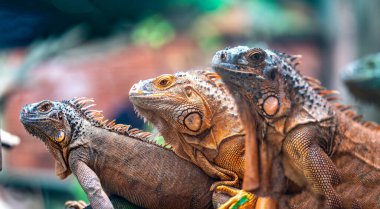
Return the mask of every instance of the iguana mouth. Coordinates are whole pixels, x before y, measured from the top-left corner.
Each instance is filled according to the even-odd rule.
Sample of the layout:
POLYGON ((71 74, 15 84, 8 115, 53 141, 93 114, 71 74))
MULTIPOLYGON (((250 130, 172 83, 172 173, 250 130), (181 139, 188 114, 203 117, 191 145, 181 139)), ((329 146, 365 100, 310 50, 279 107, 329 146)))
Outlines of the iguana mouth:
POLYGON ((160 93, 156 93, 152 94, 153 93, 142 92, 136 93, 132 92, 134 93, 130 93, 130 98, 148 98, 152 97, 150 98, 163 97, 167 97, 167 94, 160 93))
POLYGON ((257 76, 255 73, 242 70, 242 69, 247 68, 246 66, 242 65, 238 65, 227 63, 215 63, 217 64, 213 64, 213 67, 218 74, 223 74, 236 76, 236 74, 244 75, 244 76, 248 77, 253 76, 257 76))
POLYGON ((227 71, 237 71, 241 68, 236 65, 228 63, 214 63, 212 64, 213 68, 219 69, 227 71))
POLYGON ((160 102, 170 100, 174 100, 178 98, 174 95, 170 95, 162 93, 138 93, 130 92, 130 96, 129 97, 133 105, 137 106, 141 108, 145 108, 150 106, 147 101, 153 101, 160 102))
POLYGON ((58 120, 50 118, 42 118, 44 119, 38 118, 31 118, 24 116, 21 117, 22 123, 28 123, 43 122, 54 121, 58 121, 58 120))

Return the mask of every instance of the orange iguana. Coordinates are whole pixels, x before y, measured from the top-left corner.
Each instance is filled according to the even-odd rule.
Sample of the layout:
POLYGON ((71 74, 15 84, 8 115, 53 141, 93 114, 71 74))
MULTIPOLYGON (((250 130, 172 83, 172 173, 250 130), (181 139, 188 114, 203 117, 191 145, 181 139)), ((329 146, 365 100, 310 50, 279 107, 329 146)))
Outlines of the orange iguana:
POLYGON ((134 104, 136 111, 146 119, 154 124, 164 138, 166 143, 173 147, 175 153, 181 157, 192 162, 203 169, 209 176, 223 180, 220 184, 239 187, 244 173, 244 131, 237 114, 236 107, 233 99, 222 85, 221 81, 216 73, 204 71, 194 71, 190 72, 181 72, 173 75, 169 74, 165 74, 153 79, 142 81, 134 85, 130 91, 130 100, 134 104))
POLYGON ((380 178, 380 127, 372 122, 361 122, 359 117, 347 107, 339 104, 334 104, 334 91, 324 89, 317 80, 301 75, 295 68, 298 56, 291 56, 274 51, 240 46, 233 48, 218 51, 214 57, 212 63, 213 67, 219 74, 230 90, 236 94, 240 116, 245 118, 244 124, 256 121, 255 130, 245 130, 257 132, 257 147, 246 147, 258 151, 259 164, 251 165, 258 169, 260 175, 259 188, 250 188, 262 195, 273 195, 277 197, 283 193, 286 186, 284 175, 300 187, 304 186, 312 191, 321 201, 312 207, 345 208, 379 208, 380 178))
MULTIPOLYGON (((201 70, 172 74, 165 74, 153 79, 141 81, 133 86, 130 92, 130 99, 134 105, 137 112, 157 127, 167 143, 173 147, 175 153, 181 157, 192 162, 202 168, 206 173, 212 177, 222 180, 216 183, 212 189, 217 185, 229 185, 239 188, 244 174, 245 166, 244 131, 237 113, 236 106, 232 97, 224 87, 218 75, 211 71, 201 70)), ((242 191, 223 206, 237 204, 240 198, 246 197, 250 195, 242 191)), ((258 202, 257 208, 269 207, 272 204, 271 200, 261 199, 258 202)), ((223 187, 217 187, 217 190, 227 193, 232 196, 236 194, 228 192, 228 188, 223 187)))

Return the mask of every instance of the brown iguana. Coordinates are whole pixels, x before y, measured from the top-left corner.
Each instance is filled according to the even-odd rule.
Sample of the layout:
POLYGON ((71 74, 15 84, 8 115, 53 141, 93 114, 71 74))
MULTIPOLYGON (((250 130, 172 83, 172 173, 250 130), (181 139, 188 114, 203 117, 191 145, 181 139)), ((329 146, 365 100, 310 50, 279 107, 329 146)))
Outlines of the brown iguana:
POLYGON ((111 203, 106 193, 120 196, 139 206, 147 208, 212 208, 210 187, 215 180, 210 178, 194 165, 178 157, 170 150, 149 142, 148 138, 150 134, 136 129, 129 129, 127 125, 116 124, 112 121, 108 123, 98 111, 88 109, 95 104, 90 104, 93 100, 80 98, 61 102, 47 100, 25 106, 20 113, 20 119, 27 131, 43 141, 54 158, 56 163, 56 174, 62 179, 73 173, 76 177, 85 191, 90 201, 92 208, 99 209, 113 208, 111 203))
MULTIPOLYGON (((194 163, 203 169, 208 175, 223 180, 217 184, 239 187, 244 173, 245 160, 244 141, 244 135, 243 128, 237 115, 236 105, 233 98, 224 87, 219 76, 215 72, 204 70, 199 70, 195 71, 181 72, 174 74, 165 74, 155 78, 142 81, 134 85, 130 91, 130 99, 134 105, 137 112, 146 119, 154 124, 165 139, 166 142, 174 148, 174 152, 181 157, 194 163)), ((269 205, 273 205, 270 200, 259 200, 258 208, 269 208, 269 205)), ((243 191, 232 198, 235 200, 244 199, 248 194, 243 191)), ((217 187, 219 191, 223 191, 232 196, 234 196, 222 187, 217 187)), ((233 202, 229 205, 233 205, 237 202, 233 202)))
MULTIPOLYGON (((380 179, 380 127, 372 122, 360 122, 360 117, 343 105, 333 103, 335 91, 324 89, 316 79, 303 76, 295 69, 298 56, 291 56, 274 51, 240 46, 233 48, 218 51, 212 61, 213 68, 219 73, 230 90, 235 93, 240 114, 245 125, 256 121, 254 129, 245 131, 257 131, 257 147, 246 147, 259 153, 259 165, 250 165, 259 169, 260 179, 258 193, 262 195, 274 195, 283 193, 285 185, 283 174, 299 186, 307 186, 316 196, 326 200, 319 203, 329 208, 354 207, 360 206, 367 208, 379 207, 380 179)), ((255 189, 258 185, 254 183, 251 189, 255 189)))

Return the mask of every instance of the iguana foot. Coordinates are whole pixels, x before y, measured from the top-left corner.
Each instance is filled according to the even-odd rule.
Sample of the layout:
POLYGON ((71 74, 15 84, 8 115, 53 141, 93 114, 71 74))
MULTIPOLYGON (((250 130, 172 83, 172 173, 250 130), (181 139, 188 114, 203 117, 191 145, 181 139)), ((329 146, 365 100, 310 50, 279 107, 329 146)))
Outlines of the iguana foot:
POLYGON ((218 191, 218 188, 221 187, 225 187, 229 188, 232 187, 236 187, 237 181, 233 180, 231 181, 218 181, 213 183, 210 187, 210 191, 218 191))
POLYGON ((245 191, 236 189, 226 186, 219 186, 216 188, 216 192, 228 194, 227 195, 231 196, 231 197, 228 201, 221 205, 218 209, 251 209, 255 206, 257 198, 252 194, 245 191))
POLYGON ((210 190, 210 191, 214 191, 215 189, 216 188, 220 186, 230 186, 236 188, 238 187, 239 183, 238 184, 239 178, 236 173, 220 167, 215 165, 216 166, 214 166, 217 171, 221 173, 219 173, 221 179, 231 179, 229 180, 224 180, 215 182, 211 185, 210 190))
POLYGON ((80 200, 78 201, 66 201, 65 204, 65 209, 82 209, 86 207, 87 205, 84 201, 80 200))

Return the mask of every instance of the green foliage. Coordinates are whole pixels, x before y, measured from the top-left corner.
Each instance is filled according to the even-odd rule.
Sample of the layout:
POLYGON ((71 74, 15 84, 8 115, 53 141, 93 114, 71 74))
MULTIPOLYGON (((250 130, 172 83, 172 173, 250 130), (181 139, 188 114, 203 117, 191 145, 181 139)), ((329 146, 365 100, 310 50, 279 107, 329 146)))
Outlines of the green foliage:
POLYGON ((225 7, 230 4, 231 1, 229 0, 206 0, 208 1, 202 0, 180 0, 176 1, 176 5, 177 4, 184 7, 193 6, 197 8, 202 12, 209 12, 211 11, 220 9, 225 7))
POLYGON ((175 30, 171 24, 166 20, 159 15, 155 15, 147 18, 138 24, 132 32, 131 37, 133 42, 139 44, 146 44, 154 48, 158 48, 169 42, 173 40, 175 36, 175 30))
POLYGON ((315 27, 311 27, 313 22, 310 18, 310 16, 306 15, 301 6, 297 5, 301 8, 294 7, 290 4, 286 5, 281 5, 275 1, 265 1, 262 0, 258 1, 251 1, 246 3, 246 7, 250 12, 251 17, 253 21, 252 23, 253 35, 257 34, 268 37, 274 36, 285 35, 300 34, 312 32, 315 27))
POLYGON ((157 138, 156 136, 154 140, 158 143, 157 144, 161 145, 165 145, 165 141, 163 136, 157 136, 157 138))

